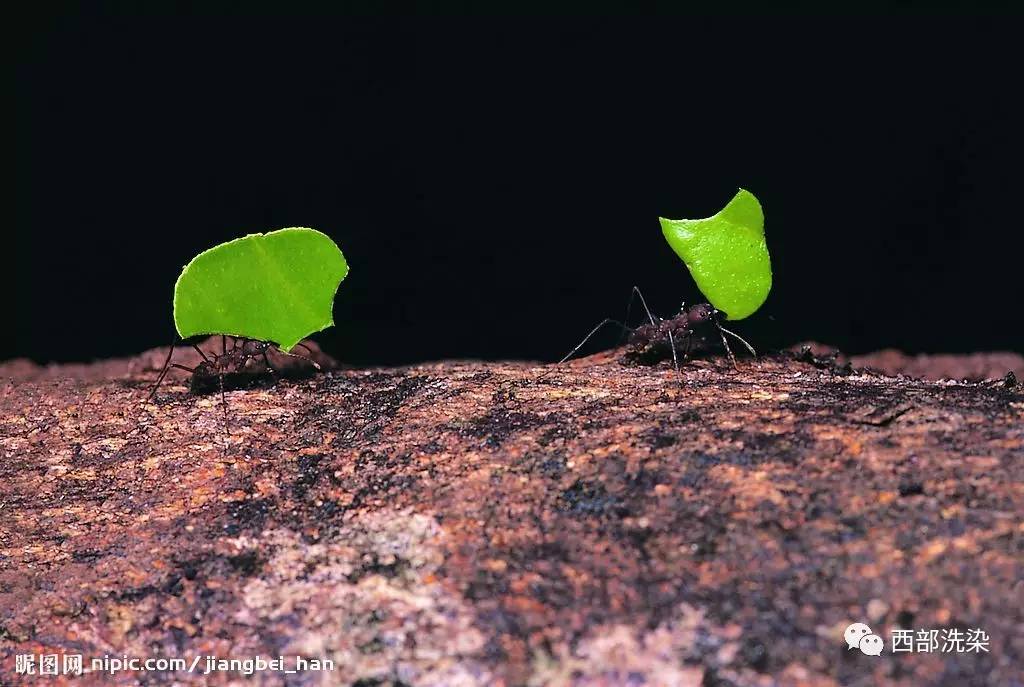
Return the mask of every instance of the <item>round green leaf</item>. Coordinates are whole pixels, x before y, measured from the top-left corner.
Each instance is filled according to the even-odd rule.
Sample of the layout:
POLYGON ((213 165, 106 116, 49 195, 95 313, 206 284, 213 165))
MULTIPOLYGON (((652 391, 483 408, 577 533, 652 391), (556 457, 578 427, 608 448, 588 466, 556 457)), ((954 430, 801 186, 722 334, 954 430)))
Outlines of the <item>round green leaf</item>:
POLYGON ((764 236, 764 220, 761 207, 755 196, 746 190, 741 189, 719 213, 709 218, 694 220, 672 220, 659 218, 663 233, 668 243, 686 265, 701 291, 711 304, 732 320, 744 319, 754 313, 766 300, 772 284, 771 263, 764 236))
POLYGON ((175 285, 174 298, 174 318, 177 331, 182 338, 203 334, 223 334, 276 343, 286 352, 305 337, 333 325, 332 309, 335 292, 348 272, 348 264, 336 243, 323 233, 309 228, 287 228, 263 234, 253 234, 221 244, 201 253, 185 266, 175 285))

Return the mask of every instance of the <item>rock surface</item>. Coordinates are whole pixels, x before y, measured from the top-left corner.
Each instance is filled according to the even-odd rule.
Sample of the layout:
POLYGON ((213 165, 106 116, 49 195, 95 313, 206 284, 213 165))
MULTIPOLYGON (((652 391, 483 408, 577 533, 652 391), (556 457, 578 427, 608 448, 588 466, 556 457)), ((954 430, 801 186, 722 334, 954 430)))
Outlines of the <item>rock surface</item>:
POLYGON ((833 356, 839 364, 849 363, 854 369, 877 372, 889 375, 905 375, 914 379, 977 381, 1001 378, 1011 371, 1018 380, 1024 380, 1024 356, 1017 353, 1006 351, 983 352, 968 354, 907 354, 896 349, 886 349, 866 354, 848 356, 833 347, 815 342, 809 342, 791 347, 790 352, 800 352, 805 347, 818 357, 833 356))
POLYGON ((626 365, 614 352, 557 368, 521 363, 443 363, 406 368, 340 371, 225 394, 191 396, 178 374, 147 404, 146 387, 162 360, 158 351, 95 374, 49 374, 0 386, 0 684, 41 684, 16 672, 17 654, 150 657, 206 657, 301 656, 335 661, 333 672, 255 673, 124 672, 112 677, 48 678, 46 684, 527 685, 1024 685, 1024 393, 1004 383, 940 383, 855 373, 814 357, 777 356, 741 362, 738 373, 718 360, 692 361, 678 377, 671 367, 626 365), (891 631, 895 628, 985 630, 989 652, 890 653, 891 631), (880 658, 847 649, 841 635, 850 622, 866 622, 887 644, 880 658))

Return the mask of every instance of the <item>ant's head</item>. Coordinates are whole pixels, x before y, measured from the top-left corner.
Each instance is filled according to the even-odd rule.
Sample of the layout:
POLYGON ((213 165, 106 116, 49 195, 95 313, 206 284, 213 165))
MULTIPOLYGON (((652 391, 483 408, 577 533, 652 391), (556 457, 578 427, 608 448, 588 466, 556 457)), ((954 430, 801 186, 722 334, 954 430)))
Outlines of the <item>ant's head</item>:
POLYGON ((688 321, 691 325, 698 324, 713 320, 720 312, 707 303, 699 303, 689 307, 686 312, 688 321))
POLYGON ((217 373, 216 364, 212 361, 203 361, 195 366, 193 375, 196 377, 209 376, 213 375, 217 373))

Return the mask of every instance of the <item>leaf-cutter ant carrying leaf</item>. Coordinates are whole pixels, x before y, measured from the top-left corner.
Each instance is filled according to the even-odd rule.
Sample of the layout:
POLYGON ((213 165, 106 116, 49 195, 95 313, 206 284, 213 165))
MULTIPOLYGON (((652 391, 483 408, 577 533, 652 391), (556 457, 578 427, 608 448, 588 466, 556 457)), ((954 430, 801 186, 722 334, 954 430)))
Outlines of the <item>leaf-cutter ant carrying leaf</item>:
POLYGON ((563 363, 573 356, 592 337, 607 324, 614 324, 628 332, 627 342, 633 354, 641 360, 655 361, 671 355, 676 371, 680 371, 679 360, 681 356, 685 360, 690 354, 710 349, 709 329, 713 327, 717 332, 722 344, 735 368, 735 358, 725 337, 726 333, 738 340, 755 356, 756 352, 750 344, 737 334, 720 325, 721 313, 708 303, 701 303, 689 306, 684 303, 677 315, 669 319, 654 316, 649 309, 643 296, 638 287, 634 286, 630 297, 639 297, 649 321, 633 330, 621 322, 608 318, 602 321, 588 333, 586 337, 556 364, 563 363))
POLYGON ((629 332, 628 342, 634 353, 646 359, 661 358, 670 353, 678 372, 680 355, 685 359, 690 353, 706 349, 710 343, 707 333, 710 327, 715 330, 735 368, 736 362, 725 335, 735 337, 755 356, 754 348, 739 335, 721 326, 721 319, 738 320, 750 316, 764 303, 771 288, 771 266, 764 236, 764 224, 761 206, 753 194, 741 189, 719 213, 709 218, 696 220, 671 220, 659 218, 663 233, 670 246, 683 260, 700 289, 710 302, 681 307, 679 314, 667 320, 653 316, 638 288, 634 286, 632 295, 639 295, 649 321, 633 330, 615 320, 607 319, 598 324, 559 364, 571 357, 606 324, 616 324, 629 332))
POLYGON ((266 353, 271 350, 308 361, 318 370, 320 366, 311 358, 290 352, 304 337, 333 325, 332 307, 337 288, 348 272, 348 264, 336 243, 323 233, 309 228, 287 228, 263 234, 253 234, 218 245, 197 255, 183 269, 175 285, 173 304, 173 316, 178 336, 184 340, 199 335, 222 335, 221 353, 206 352, 193 345, 203 359, 194 369, 172 363, 173 343, 149 397, 154 395, 172 366, 191 372, 191 388, 195 393, 208 389, 210 381, 216 379, 223 399, 225 376, 240 371, 254 361, 261 362, 272 375, 277 375, 266 353), (231 348, 227 347, 226 336, 234 337, 231 348))
POLYGON ((298 378, 322 369, 320 363, 315 360, 316 352, 304 343, 296 343, 307 354, 285 353, 271 343, 223 335, 189 344, 198 356, 190 356, 189 366, 176 361, 165 367, 180 369, 189 373, 189 391, 197 396, 217 391, 221 386, 226 390, 245 388, 271 381, 276 382, 286 378, 298 378), (280 360, 282 356, 295 360, 298 364, 280 360))

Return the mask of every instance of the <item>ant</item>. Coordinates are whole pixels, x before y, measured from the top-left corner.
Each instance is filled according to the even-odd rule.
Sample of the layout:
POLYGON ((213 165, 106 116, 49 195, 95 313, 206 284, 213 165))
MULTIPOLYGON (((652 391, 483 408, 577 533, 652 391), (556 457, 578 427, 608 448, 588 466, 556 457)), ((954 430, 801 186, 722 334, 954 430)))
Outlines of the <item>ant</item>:
POLYGON ((681 354, 684 360, 693 352, 708 349, 708 342, 704 331, 709 324, 714 326, 734 368, 739 369, 725 335, 731 335, 756 357, 756 352, 750 344, 737 334, 721 326, 720 317, 724 314, 708 303, 699 303, 687 307, 684 302, 679 313, 668 320, 653 316, 639 288, 634 285, 626 314, 627 322, 634 297, 638 296, 650 322, 631 330, 626 325, 611 318, 604 319, 574 348, 556 364, 563 363, 574 355, 593 336, 607 324, 616 324, 629 334, 627 341, 634 355, 645 360, 657 360, 663 358, 667 348, 670 352, 676 371, 680 373, 679 350, 682 345, 681 354))
MULTIPOLYGON (((269 342, 243 338, 232 338, 232 347, 228 348, 226 335, 221 335, 222 350, 220 354, 208 354, 195 344, 190 345, 202 356, 202 361, 194 369, 171 361, 175 347, 171 345, 160 373, 149 394, 148 399, 152 399, 171 367, 191 373, 190 391, 195 394, 205 393, 211 390, 212 382, 216 378, 222 395, 225 388, 225 379, 245 374, 245 369, 251 361, 261 358, 265 368, 275 379, 279 378, 278 372, 272 365, 268 356, 268 350, 287 356, 300 359, 310 363, 318 371, 322 368, 317 362, 306 356, 293 353, 287 353, 269 342)), ((304 344, 297 343, 303 348, 312 355, 312 350, 304 344)))
MULTIPOLYGON (((219 389, 223 408, 226 431, 229 431, 227 406, 225 394, 225 379, 248 377, 253 373, 245 371, 250 362, 262 359, 262 364, 275 380, 279 380, 279 373, 272 365, 268 356, 269 350, 286 356, 303 360, 311 364, 318 372, 322 367, 310 357, 284 351, 270 342, 250 339, 232 337, 232 346, 228 348, 226 335, 221 335, 221 354, 207 353, 194 343, 190 344, 201 356, 202 361, 192 368, 171 361, 176 346, 172 342, 160 373, 150 391, 146 401, 151 401, 171 368, 177 368, 190 373, 190 393, 201 394, 212 391, 214 379, 219 389)), ((312 350, 301 342, 297 344, 311 354, 312 350)))

